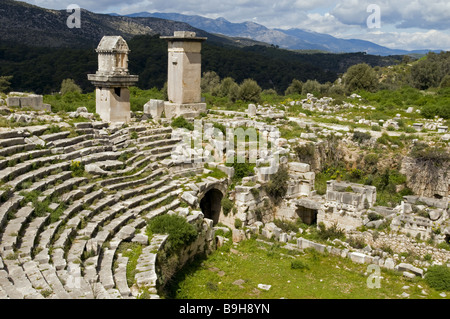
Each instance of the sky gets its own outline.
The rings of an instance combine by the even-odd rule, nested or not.
[[[26,2],[50,9],[66,9],[69,4],[76,4],[83,8],[96,13],[110,13],[127,14],[146,11],[151,12],[179,13],[193,15],[199,15],[210,18],[222,17],[231,22],[253,21],[269,28],[278,28],[283,29],[296,28],[328,34],[339,38],[367,40],[389,48],[410,50],[423,49],[437,49],[450,50],[450,0],[260,0],[256,1],[244,0],[101,0],[23,0]]]

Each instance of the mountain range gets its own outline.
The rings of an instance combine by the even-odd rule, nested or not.
[[[127,40],[137,35],[172,35],[175,30],[195,31],[199,36],[207,37],[209,42],[227,44],[235,46],[246,46],[262,43],[246,38],[234,38],[222,35],[209,33],[182,22],[151,17],[130,17],[95,13],[81,9],[81,28],[69,28],[66,24],[67,20],[70,15],[66,10],[51,10],[19,1],[7,0],[0,0],[0,41],[18,43],[31,46],[48,47],[66,47],[79,48],[95,47],[104,35],[121,35]]]
[[[429,50],[417,50],[413,51],[399,50],[387,48],[368,41],[356,39],[340,39],[327,34],[318,33],[295,28],[286,30],[280,29],[270,29],[260,24],[252,22],[233,23],[221,17],[216,19],[212,19],[196,15],[187,15],[176,13],[158,13],[142,12],[126,15],[128,17],[148,17],[159,18],[168,20],[184,22],[196,28],[201,29],[210,33],[226,35],[226,36],[246,38],[271,44],[287,49],[296,50],[316,50],[335,53],[339,53],[364,52],[369,54],[385,56],[390,55],[421,54],[426,54]]]

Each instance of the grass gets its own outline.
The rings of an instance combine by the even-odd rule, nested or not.
[[[129,287],[133,286],[135,280],[135,276],[137,273],[136,268],[138,259],[142,252],[142,245],[137,243],[124,242],[119,245],[118,252],[123,256],[128,258],[128,261],[126,271],[127,283]]]
[[[277,299],[281,298],[296,299],[369,299],[399,298],[404,291],[410,294],[410,298],[433,298],[442,299],[437,291],[429,287],[423,279],[419,278],[412,280],[405,278],[399,272],[382,270],[381,288],[377,289],[371,289],[367,287],[367,280],[371,272],[367,273],[367,265],[356,264],[347,259],[334,256],[326,256],[316,252],[308,252],[294,257],[276,245],[271,246],[254,240],[248,240],[241,243],[230,252],[223,248],[216,251],[206,259],[198,260],[180,272],[174,280],[170,290],[166,292],[166,298],[207,299]],[[268,292],[257,289],[257,284],[267,284],[272,286]],[[241,287],[232,283],[239,279],[245,280]],[[214,269],[223,271],[226,275],[220,276]],[[427,296],[421,296],[422,289],[428,292]],[[402,286],[411,286],[405,291]]]

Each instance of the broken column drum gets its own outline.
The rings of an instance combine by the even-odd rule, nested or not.
[[[96,88],[96,111],[102,120],[110,122],[130,122],[131,117],[130,112],[130,93],[128,87],[135,85],[138,80],[138,75],[129,75],[128,64],[128,55],[130,51],[126,42],[121,36],[104,36],[100,42],[96,50],[98,54],[98,69],[96,74],[89,74],[88,78]]]

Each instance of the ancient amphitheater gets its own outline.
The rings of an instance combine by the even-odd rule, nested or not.
[[[85,122],[74,124],[75,137],[69,137],[70,130],[46,135],[47,126],[34,126],[0,133],[1,157],[1,178],[2,184],[0,214],[1,225],[0,254],[0,298],[65,298],[126,298],[132,296],[126,280],[127,259],[116,253],[117,247],[124,241],[135,241],[147,244],[148,240],[144,233],[147,220],[170,210],[183,210],[179,197],[184,179],[175,177],[183,175],[183,168],[192,171],[190,167],[182,167],[176,174],[172,161],[167,160],[174,145],[179,140],[171,139],[171,128],[140,125],[123,128],[99,122]],[[139,273],[138,284],[152,289],[155,285],[155,251],[165,240],[157,235],[144,250],[138,262]],[[74,167],[81,165],[88,167],[92,163],[103,172],[90,178],[74,176]],[[37,200],[47,208],[39,211],[28,198],[30,194],[37,194]],[[190,222],[202,224],[203,215],[195,212],[188,217]],[[114,270],[113,261],[119,264]]]

